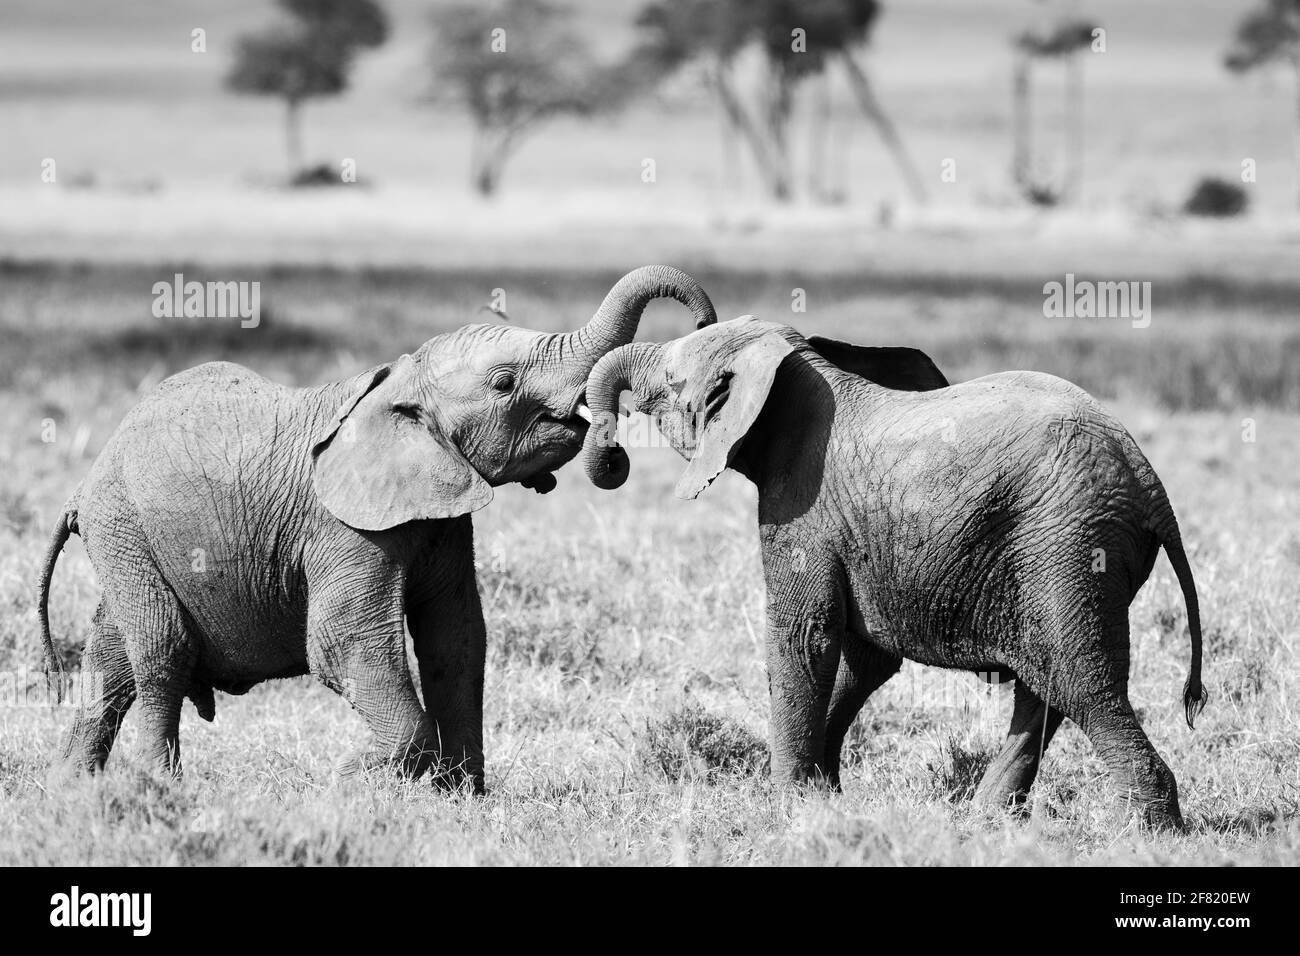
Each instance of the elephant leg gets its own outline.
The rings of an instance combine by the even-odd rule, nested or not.
[[[1016,682],[1014,690],[1014,706],[1009,732],[1003,748],[986,770],[976,790],[975,801],[992,807],[1023,806],[1039,769],[1040,759],[1063,720],[1063,714],[1056,707],[1050,707],[1021,679]]]
[[[483,715],[483,693],[486,650],[486,631],[472,560],[472,528],[467,540],[447,553],[436,579],[432,573],[419,574],[408,584],[407,617],[418,665],[425,706],[437,743],[436,784],[456,788],[468,781],[475,793],[484,793]]]
[[[406,776],[418,776],[430,767],[437,752],[436,736],[416,694],[407,661],[400,584],[381,574],[352,573],[340,567],[337,577],[318,581],[311,588],[308,611],[308,655],[310,671],[327,686],[336,691],[364,718],[371,733],[371,742],[339,763],[338,772],[345,777],[371,770],[390,769]]]
[[[771,704],[772,778],[783,783],[829,785],[830,781],[826,766],[827,720],[845,636],[843,592],[832,569],[820,569],[817,562],[809,562],[809,568],[828,572],[817,577],[793,569],[788,561],[770,561],[765,554],[765,571],[768,575],[767,666]]]
[[[341,776],[350,776],[369,771],[391,769],[404,776],[417,777],[432,765],[438,750],[436,737],[420,704],[406,668],[384,667],[375,668],[365,662],[356,662],[349,669],[351,676],[344,679],[343,697],[366,721],[372,735],[370,743],[343,760],[338,769]]]
[[[179,727],[181,708],[184,698],[184,691],[167,683],[143,685],[140,689],[140,709],[142,716],[142,735],[148,756],[156,771],[167,776],[179,777],[182,772],[179,737]]]
[[[1181,829],[1182,823],[1175,778],[1153,746],[1138,721],[1128,697],[1129,629],[1126,607],[1118,607],[1092,621],[1086,621],[1056,647],[1059,654],[1049,674],[1032,674],[1031,687],[1050,687],[1051,702],[1076,723],[1092,743],[1127,804],[1148,826]],[[1017,671],[1023,679],[1027,673],[1018,667]]]
[[[835,789],[840,789],[840,765],[844,738],[869,696],[899,671],[901,658],[887,653],[859,635],[847,632],[842,640],[839,665],[828,709],[825,736],[825,754],[822,764],[829,783]]]
[[[1099,700],[1081,712],[1078,723],[1093,744],[1124,799],[1146,824],[1158,829],[1183,829],[1175,777],[1155,749],[1140,724],[1124,691],[1122,696]]]
[[[196,646],[191,625],[173,590],[153,563],[142,536],[133,540],[126,536],[116,542],[114,568],[104,585],[107,614],[119,628],[132,674],[142,722],[141,738],[148,759],[158,773],[178,778],[182,770],[179,735],[180,711],[196,659]]]
[[[136,697],[136,688],[122,633],[108,617],[102,600],[95,613],[93,630],[82,657],[80,691],[81,699],[64,750],[64,758],[72,762],[77,769],[94,772],[103,768],[126,714]]]
[[[165,589],[166,598],[161,598],[148,616],[153,619],[144,633],[157,635],[132,663],[142,721],[142,738],[148,758],[158,773],[179,778],[182,772],[179,732],[180,716],[194,663],[194,648],[179,605],[169,589]],[[128,641],[128,653],[142,643]]]

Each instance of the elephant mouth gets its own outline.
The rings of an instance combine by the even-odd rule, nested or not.
[[[589,421],[576,411],[574,414],[562,416],[549,412],[543,413],[539,418],[537,428],[543,442],[546,446],[564,450],[576,454],[585,439]]]
[[[534,430],[537,440],[537,448],[548,467],[557,467],[572,459],[581,449],[586,437],[589,421],[589,412],[586,416],[585,395],[579,394],[568,408],[547,408],[541,411],[535,422]]]

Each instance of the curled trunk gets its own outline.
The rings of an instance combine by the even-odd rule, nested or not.
[[[647,398],[652,371],[660,367],[661,346],[649,343],[637,343],[613,351],[596,363],[588,382],[586,400],[593,416],[583,447],[583,465],[588,478],[599,488],[610,490],[620,487],[628,477],[629,461],[625,451],[618,445],[616,428],[620,395],[629,388],[643,398]]]
[[[716,312],[708,296],[698,282],[680,270],[666,265],[650,265],[633,270],[618,281],[609,292],[594,316],[587,325],[563,338],[563,351],[571,350],[590,369],[603,356],[617,347],[630,343],[635,337],[642,313],[651,300],[658,298],[672,298],[687,306],[692,312],[698,329],[717,322]]]

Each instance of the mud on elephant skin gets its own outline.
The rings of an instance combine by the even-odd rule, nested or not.
[[[673,297],[689,307],[699,327],[717,320],[707,295],[691,277],[667,266],[648,266],[628,274],[613,287],[589,324],[569,334],[547,334],[499,325],[472,325],[437,336],[407,355],[348,379],[313,388],[285,388],[229,362],[202,365],[169,378],[128,413],[64,508],[45,558],[37,597],[49,673],[58,670],[48,626],[48,591],[55,564],[69,533],[81,535],[103,590],[82,665],[96,674],[97,695],[78,709],[65,755],[90,771],[104,765],[127,711],[137,699],[145,746],[158,769],[179,773],[179,714],[186,696],[211,721],[214,689],[239,694],[264,680],[310,673],[344,697],[368,723],[373,743],[344,762],[344,771],[391,766],[413,775],[434,767],[437,779],[483,788],[482,721],[485,631],[475,578],[471,513],[491,501],[493,486],[518,481],[545,493],[556,485],[551,473],[579,452],[588,426],[581,413],[588,374],[601,355],[632,340],[646,304],[658,297]],[[409,626],[425,699],[417,697],[404,649]]]
[[[1039,756],[1065,716],[1076,722],[1094,745],[1121,791],[1151,824],[1178,826],[1181,822],[1175,779],[1142,730],[1128,699],[1129,605],[1149,575],[1162,544],[1175,570],[1188,608],[1192,668],[1182,695],[1188,724],[1203,704],[1200,626],[1195,588],[1172,508],[1154,471],[1125,428],[1084,391],[1054,376],[1027,372],[1000,373],[949,387],[928,357],[910,348],[882,352],[802,337],[792,329],[743,317],[662,345],[639,343],[616,349],[595,365],[587,390],[594,423],[585,440],[584,467],[597,486],[614,489],[627,478],[628,462],[611,428],[623,390],[689,462],[675,491],[694,499],[728,466],[755,483],[767,603],[767,650],[775,775],[789,781],[838,781],[842,739],[869,695],[896,672],[904,658],[939,667],[1012,674],[1017,679],[1013,719],[1004,747],[984,776],[976,796],[991,805],[1022,804],[1037,773]]]

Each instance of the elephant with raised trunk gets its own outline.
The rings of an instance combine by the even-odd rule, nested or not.
[[[547,334],[499,325],[472,325],[432,338],[414,352],[345,380],[313,388],[285,388],[232,363],[206,364],[170,377],[127,415],[63,510],[44,562],[38,601],[48,672],[57,669],[48,623],[48,590],[55,563],[70,532],[81,535],[104,591],[82,659],[96,693],[78,709],[66,753],[84,769],[103,766],[128,708],[138,699],[145,746],[158,769],[179,773],[179,716],[186,696],[205,720],[214,717],[213,689],[238,694],[265,680],[311,673],[346,699],[369,724],[373,743],[343,763],[343,771],[391,765],[410,775],[435,767],[439,779],[483,788],[482,708],[486,632],[475,579],[471,514],[492,500],[492,487],[516,481],[546,493],[556,485],[551,472],[578,454],[587,429],[582,402],[588,374],[600,356],[633,340],[644,308],[655,297],[673,297],[689,307],[701,328],[717,320],[709,298],[692,278],[673,268],[649,265],[620,279],[589,323],[573,333]],[[417,697],[404,648],[409,625],[425,703]]]
[[[868,696],[898,670],[903,658],[940,667],[1001,674],[1016,681],[1010,733],[979,785],[976,797],[993,805],[1022,804],[1035,777],[1041,753],[1065,716],[1076,722],[1093,743],[1119,787],[1152,825],[1181,825],[1175,778],[1149,742],[1129,702],[1129,605],[1147,578],[1162,544],[1183,590],[1191,636],[1191,670],[1182,695],[1189,726],[1203,703],[1200,626],[1195,588],[1172,508],[1153,469],[1123,426],[1084,391],[1052,375],[1010,371],[947,387],[931,360],[913,349],[871,350],[804,338],[792,329],[744,317],[662,345],[639,343],[616,349],[596,364],[587,388],[594,423],[585,440],[584,465],[595,485],[614,489],[628,477],[628,461],[611,430],[621,393],[630,388],[635,409],[647,413],[689,463],[675,489],[680,497],[695,498],[728,466],[755,483],[767,601],[767,663],[770,687],[774,775],[788,781],[822,780],[837,787],[842,739]]]

